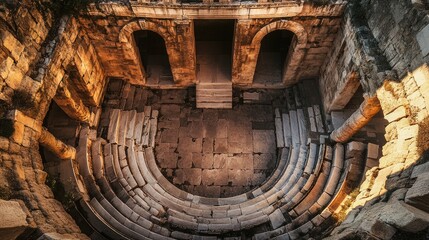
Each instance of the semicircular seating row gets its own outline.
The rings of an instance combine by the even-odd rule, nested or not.
[[[282,114],[276,109],[276,117],[282,120],[276,123],[278,137],[283,136],[283,143],[279,147],[278,162],[274,173],[259,187],[249,192],[228,198],[207,198],[191,194],[181,190],[168,181],[157,167],[154,151],[158,111],[147,107],[141,112],[115,109],[111,111],[107,139],[95,138],[94,130],[83,128],[80,133],[77,158],[78,166],[71,167],[74,183],[80,191],[80,199],[76,201],[77,217],[82,229],[93,239],[249,239],[307,239],[315,230],[320,231],[324,228],[323,224],[333,213],[358,179],[355,175],[361,173],[365,164],[345,162],[345,147],[341,144],[328,144],[324,135],[316,134],[317,138],[308,138],[314,131],[307,129],[313,116],[304,114],[302,104],[288,105],[289,111]],[[350,171],[352,165],[359,167]],[[279,131],[280,124],[284,130]]]

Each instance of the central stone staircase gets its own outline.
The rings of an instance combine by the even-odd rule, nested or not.
[[[232,109],[232,82],[226,82],[224,83],[198,83],[196,86],[196,104],[197,108],[217,108]]]

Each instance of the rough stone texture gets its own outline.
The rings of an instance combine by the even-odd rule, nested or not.
[[[413,207],[409,205],[399,201],[397,201],[384,207],[380,219],[384,222],[404,231],[411,232],[417,232],[421,231],[425,229],[429,226],[429,213],[423,211]]]
[[[256,87],[252,82],[261,42],[267,33],[280,29],[292,31],[296,36],[286,62],[282,85],[269,87],[280,87],[300,80],[319,76],[325,110],[329,111],[343,107],[361,83],[364,92],[378,97],[387,122],[385,138],[388,142],[383,146],[380,161],[367,170],[353,206],[359,212],[338,228],[346,231],[334,231],[333,239],[339,239],[335,234],[351,236],[355,233],[365,233],[368,238],[391,238],[395,231],[387,222],[405,230],[415,231],[424,221],[414,219],[414,210],[407,208],[399,214],[380,216],[384,205],[393,204],[395,200],[404,198],[406,203],[427,211],[427,171],[424,167],[413,168],[429,146],[429,83],[427,35],[428,29],[427,6],[416,7],[412,1],[354,1],[362,5],[357,9],[349,8],[342,19],[345,1],[332,1],[328,4],[315,5],[308,1],[254,2],[235,4],[223,0],[219,3],[205,1],[197,7],[174,2],[156,2],[134,1],[129,4],[119,1],[91,6],[87,16],[64,18],[54,21],[53,14],[35,1],[10,1],[0,7],[0,97],[9,108],[21,110],[28,118],[14,119],[15,134],[8,138],[0,137],[0,187],[12,192],[3,197],[20,199],[27,208],[27,223],[47,238],[86,238],[46,185],[47,171],[59,168],[55,161],[43,161],[39,151],[40,130],[48,110],[59,106],[76,119],[86,121],[89,114],[93,115],[92,107],[98,106],[104,93],[107,77],[122,78],[134,83],[143,84],[146,74],[133,44],[132,32],[143,29],[159,33],[166,43],[169,60],[175,82],[167,87],[180,87],[192,85],[197,82],[193,27],[193,19],[213,17],[235,19],[234,51],[232,55],[232,80],[237,86]],[[264,172],[274,166],[260,160],[268,156],[274,157],[273,129],[265,126],[272,124],[272,109],[264,105],[252,104],[245,112],[257,118],[253,124],[228,112],[199,112],[188,105],[183,109],[162,109],[160,128],[158,151],[159,159],[165,160],[166,175],[201,194],[206,192],[208,196],[231,196],[244,192],[262,181]],[[75,144],[78,123],[58,118],[56,125],[70,145]],[[142,88],[131,90],[129,84],[115,92],[135,96],[136,102],[147,102]],[[149,97],[164,100],[171,104],[185,104],[183,96],[163,95],[156,92]],[[257,216],[233,224],[244,225],[262,220],[268,223],[272,208]],[[299,233],[307,234],[310,222],[286,236],[298,237]],[[142,112],[142,106],[132,106],[132,100],[117,103],[125,108],[139,108]],[[202,214],[220,216],[227,214],[220,211]],[[220,185],[202,186],[202,182],[210,184],[219,179]],[[321,215],[329,221],[330,211],[324,210]],[[115,99],[111,98],[106,108],[107,115]],[[225,185],[225,180],[217,176],[226,176],[231,185]],[[45,153],[45,160],[57,158]],[[395,191],[409,188],[408,193]],[[415,183],[409,178],[413,178],[419,172]],[[93,130],[89,138],[96,138]],[[25,91],[29,96],[18,96]],[[398,223],[400,217],[408,220]],[[217,169],[226,170],[218,175]],[[288,230],[293,225],[289,224],[284,229]],[[4,116],[3,104],[0,115]]]
[[[25,231],[28,226],[26,219],[27,215],[22,209],[19,203],[14,201],[8,201],[0,200],[0,211],[2,216],[0,220],[0,234],[3,239],[15,239],[19,236]]]
[[[86,239],[71,217],[66,212],[59,202],[55,200],[51,190],[45,183],[47,176],[44,165],[40,156],[38,138],[40,137],[42,124],[52,99],[56,94],[58,86],[66,74],[73,75],[73,80],[78,81],[71,87],[67,87],[71,100],[79,99],[87,108],[99,104],[105,83],[104,73],[94,49],[81,33],[74,18],[63,18],[54,24],[51,11],[41,6],[36,8],[36,1],[21,1],[13,6],[14,10],[2,7],[0,30],[0,99],[9,104],[8,108],[20,110],[26,117],[14,118],[16,130],[13,136],[8,139],[2,137],[0,150],[1,160],[2,189],[7,186],[13,193],[15,199],[21,199],[28,209],[27,216],[29,226],[40,233],[57,232],[68,234],[73,238]],[[3,107],[0,111],[0,117],[4,117]],[[6,198],[11,196],[2,196]]]
[[[255,103],[238,105],[233,110],[217,109],[194,109],[187,106],[172,104],[159,100],[153,99],[151,104],[160,104],[160,117],[157,138],[158,144],[155,148],[156,158],[160,169],[166,177],[180,188],[195,194],[208,197],[228,197],[248,191],[262,183],[272,172],[276,165],[277,158],[276,147],[276,138],[274,132],[274,107]],[[281,95],[281,91],[274,90],[267,95],[276,100]],[[167,90],[162,90],[161,95],[170,94]],[[177,120],[181,124],[175,125],[170,123]],[[180,93],[186,95],[187,91]]]
[[[428,23],[423,10],[417,9],[409,2],[394,1],[386,2],[382,1],[368,2],[362,1],[364,12],[367,22],[366,28],[378,43],[376,47],[380,50],[390,66],[399,75],[399,81],[387,81],[392,77],[389,73],[371,77],[360,72],[361,83],[365,93],[377,93],[385,119],[389,122],[387,126],[385,135],[387,142],[382,149],[382,156],[379,162],[372,160],[377,159],[379,151],[370,144],[368,148],[368,155],[366,175],[360,187],[356,200],[352,205],[352,209],[363,205],[361,212],[358,217],[345,222],[333,231],[333,238],[340,239],[355,231],[353,230],[363,213],[374,211],[371,205],[379,198],[395,199],[394,195],[386,195],[387,191],[393,191],[398,188],[409,187],[410,181],[409,177],[424,174],[427,170],[422,166],[414,168],[416,173],[411,175],[414,166],[423,151],[427,150],[427,132],[421,128],[427,125],[428,114],[427,109],[427,80],[429,75],[427,69],[428,54],[422,51],[421,37]],[[348,19],[346,14],[345,22],[336,40],[338,48],[334,48],[328,55],[333,57],[328,57],[321,74],[320,84],[325,110],[329,111],[337,106],[337,99],[343,97],[348,98],[351,93],[342,89],[347,89],[349,79],[358,68],[366,70],[359,58],[369,53],[361,53],[356,42],[348,40],[354,33],[355,29],[349,27],[353,20]],[[427,201],[425,194],[426,185],[418,179],[407,193],[410,197],[408,204],[412,203],[411,196],[415,197],[414,206],[424,209]],[[388,222],[387,217],[383,217],[372,224],[386,226],[383,222]],[[401,217],[393,209],[391,217]],[[335,230],[349,228],[341,234]],[[372,228],[370,223],[366,228],[367,232]],[[379,77],[383,77],[386,81],[380,81]],[[408,226],[404,220],[402,227]],[[364,46],[368,50],[372,45]],[[416,70],[411,71],[406,70],[411,68]],[[406,214],[405,208],[401,213]]]
[[[427,184],[429,179],[429,173],[427,172],[426,172],[418,176],[416,181],[413,185],[408,191],[406,195],[405,201],[409,204],[418,208],[425,211],[429,211],[429,185]]]

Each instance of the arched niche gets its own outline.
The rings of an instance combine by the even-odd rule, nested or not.
[[[123,53],[125,59],[133,63],[133,66],[128,66],[134,70],[139,73],[140,79],[134,79],[134,82],[143,85],[148,85],[147,78],[147,73],[142,61],[142,58],[140,54],[139,48],[137,44],[134,32],[145,31],[149,31],[157,34],[164,40],[164,44],[166,48],[167,55],[170,56],[169,52],[169,48],[166,43],[170,41],[167,40],[171,38],[165,29],[154,23],[149,21],[142,20],[138,20],[129,23],[122,28],[119,34],[119,41],[122,45]]]
[[[285,20],[280,20],[271,23],[265,26],[258,31],[255,35],[250,45],[249,49],[255,53],[254,61],[251,62],[252,66],[249,68],[253,70],[253,78],[254,75],[261,47],[261,43],[266,36],[272,32],[277,31],[287,31],[293,33],[293,37],[291,38],[287,53],[283,62],[282,73],[282,82],[278,84],[284,86],[290,85],[296,83],[297,79],[297,72],[298,68],[302,61],[305,54],[305,49],[307,42],[307,34],[303,26],[296,22]],[[254,84],[253,79],[251,84]]]
[[[157,87],[162,86],[169,86],[174,85],[174,82],[169,59],[165,42],[162,36],[154,31],[148,30],[138,30],[133,33],[135,42],[139,52],[140,60],[142,66],[145,71],[146,85],[151,86]]]
[[[268,87],[281,86],[283,82],[282,76],[286,60],[287,59],[289,50],[293,50],[291,44],[295,36],[293,32],[286,30],[276,30],[269,33],[262,39],[254,74],[253,81],[253,86],[261,86]]]

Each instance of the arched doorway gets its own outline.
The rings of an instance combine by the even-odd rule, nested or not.
[[[160,87],[168,85],[174,85],[174,81],[167,51],[164,39],[157,33],[152,31],[146,30],[140,30],[133,33],[136,44],[139,51],[141,62],[145,70],[146,76],[146,82],[148,86]]]
[[[286,68],[285,64],[291,51],[290,50],[295,37],[294,33],[290,31],[286,30],[276,30],[269,33],[262,39],[259,53],[255,70],[253,84],[257,86],[273,87],[277,85],[282,85],[284,72]]]

